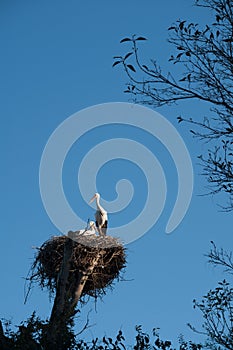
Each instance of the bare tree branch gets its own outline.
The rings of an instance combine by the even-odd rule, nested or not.
[[[144,42],[146,38],[134,35],[120,41],[125,45],[131,44],[129,51],[123,56],[116,56],[113,66],[121,65],[129,80],[125,92],[129,94],[134,102],[156,107],[172,104],[192,99],[206,102],[210,104],[211,117],[205,117],[201,120],[195,120],[191,118],[178,117],[178,122],[185,122],[194,126],[194,130],[191,130],[193,136],[209,143],[208,154],[200,157],[203,168],[203,173],[206,177],[209,184],[208,188],[213,195],[224,191],[228,198],[228,204],[221,208],[227,211],[233,210],[233,154],[232,149],[233,123],[233,5],[232,0],[196,0],[195,4],[199,7],[204,7],[212,11],[213,21],[202,28],[196,23],[179,20],[168,28],[170,35],[168,41],[175,49],[175,53],[171,54],[169,62],[173,64],[171,71],[165,73],[155,59],[151,59],[149,65],[142,61],[139,54],[139,42]],[[179,71],[174,67],[179,66]]]

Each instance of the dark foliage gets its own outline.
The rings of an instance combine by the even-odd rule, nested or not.
[[[194,308],[198,309],[202,315],[203,322],[201,326],[195,327],[189,324],[189,327],[194,331],[204,336],[204,340],[203,344],[185,340],[181,335],[179,341],[178,350],[199,350],[203,349],[220,350],[233,350],[233,289],[228,282],[224,279],[216,288],[211,290],[203,297],[201,301],[194,300]],[[136,335],[133,345],[128,345],[121,330],[114,339],[106,336],[102,338],[97,338],[90,341],[86,341],[79,336],[85,329],[89,328],[88,321],[81,332],[75,334],[74,322],[74,318],[70,318],[68,322],[64,323],[60,331],[62,333],[61,342],[58,349],[65,350],[124,350],[128,349],[139,350],[173,350],[174,348],[170,340],[161,340],[159,333],[159,328],[154,328],[151,334],[144,332],[141,326],[136,326]],[[44,321],[39,319],[34,313],[27,321],[20,324],[17,331],[12,331],[11,323],[4,321],[4,327],[0,324],[0,350],[52,350],[56,349],[47,342],[47,332],[50,326],[49,320]],[[226,273],[232,274],[233,270],[232,254],[221,249],[217,249],[215,244],[211,241],[212,247],[210,252],[206,255],[210,264],[214,266],[219,266],[223,268]]]
[[[127,345],[122,331],[120,329],[115,338],[105,336],[102,338],[96,338],[89,342],[81,339],[77,339],[71,329],[67,330],[66,337],[67,341],[62,349],[67,350],[128,350],[173,350],[171,341],[161,339],[158,333],[158,329],[153,329],[151,336],[143,331],[141,326],[137,326],[135,339],[133,345]],[[7,333],[9,344],[1,347],[1,350],[46,350],[48,349],[43,337],[45,326],[46,328],[47,323],[40,320],[33,314],[28,320],[18,327],[19,328],[17,332],[9,331],[9,325]],[[180,337],[178,350],[200,350],[203,346],[200,344],[196,344],[190,341],[188,342],[183,339],[183,337]]]
[[[233,289],[228,282],[224,279],[215,289],[211,290],[205,295],[201,301],[193,300],[194,308],[197,308],[201,312],[203,320],[202,329],[196,328],[189,324],[189,326],[193,331],[201,334],[206,337],[205,347],[209,349],[226,349],[233,350]],[[206,255],[210,264],[216,267],[222,267],[225,273],[232,275],[233,271],[232,253],[224,251],[223,249],[217,249],[216,245],[211,241],[212,247],[210,252]]]

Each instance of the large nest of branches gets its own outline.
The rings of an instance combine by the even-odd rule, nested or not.
[[[111,286],[112,282],[120,277],[120,271],[125,267],[126,263],[125,249],[117,239],[109,236],[102,237],[94,235],[80,237],[76,240],[69,238],[73,234],[69,231],[69,236],[59,236],[53,237],[47,241],[38,249],[29,279],[32,282],[38,282],[42,288],[47,288],[53,293],[56,289],[64,257],[64,250],[68,239],[72,244],[72,254],[69,263],[69,271],[68,282],[70,293],[74,293],[71,287],[75,288],[76,282],[80,277],[80,275],[88,272],[91,265],[92,267],[95,260],[94,266],[85,283],[82,293],[82,297],[86,295],[97,297],[105,294],[106,288]]]

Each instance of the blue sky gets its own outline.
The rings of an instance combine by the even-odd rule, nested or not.
[[[39,246],[50,237],[60,233],[48,217],[41,200],[39,186],[39,168],[41,156],[46,143],[51,134],[67,117],[84,108],[97,104],[109,102],[127,102],[128,96],[123,93],[127,79],[119,68],[112,69],[113,56],[125,52],[125,48],[119,42],[123,37],[136,33],[149,39],[142,47],[144,57],[156,57],[165,70],[169,67],[166,62],[171,52],[167,41],[167,28],[177,19],[187,19],[204,23],[208,18],[208,11],[194,8],[191,0],[138,1],[99,1],[57,0],[25,1],[2,0],[0,6],[0,34],[1,56],[0,74],[1,104],[1,148],[2,152],[1,189],[2,234],[0,251],[2,284],[1,291],[1,317],[12,318],[14,325],[25,319],[35,310],[43,318],[49,316],[51,305],[46,291],[42,292],[35,288],[28,302],[24,306],[24,279],[33,260],[32,246]],[[195,336],[186,327],[187,321],[200,326],[200,315],[192,307],[192,300],[199,297],[215,286],[222,276],[218,271],[208,266],[204,254],[210,249],[210,240],[214,240],[216,244],[227,248],[232,245],[231,226],[232,216],[218,211],[216,198],[197,196],[204,192],[205,180],[198,175],[202,172],[195,158],[207,147],[192,139],[185,125],[177,125],[176,116],[183,114],[195,116],[208,115],[208,106],[197,101],[191,101],[179,106],[165,107],[159,110],[176,128],[185,141],[193,161],[194,173],[194,192],[189,211],[180,225],[171,235],[165,235],[165,227],[174,201],[176,182],[174,164],[156,140],[151,141],[140,133],[123,127],[118,130],[99,129],[70,150],[64,168],[64,186],[67,197],[74,210],[84,217],[92,216],[93,210],[79,202],[76,173],[81,153],[85,153],[85,147],[118,132],[120,137],[130,134],[139,142],[149,143],[163,166],[168,182],[168,198],[163,213],[155,226],[141,238],[128,246],[128,265],[124,276],[127,281],[118,283],[96,306],[91,302],[83,308],[80,322],[85,320],[85,314],[91,309],[91,322],[96,324],[82,336],[89,337],[106,335],[113,336],[120,327],[130,340],[133,335],[135,325],[142,324],[148,332],[154,327],[160,327],[162,336],[175,340],[181,332],[190,338]],[[129,177],[140,195],[130,206],[129,217],[137,216],[144,190],[143,174],[130,163],[119,162],[105,165],[98,176],[98,190],[111,200],[115,193],[109,174]],[[114,225],[119,218],[115,213],[111,218]]]

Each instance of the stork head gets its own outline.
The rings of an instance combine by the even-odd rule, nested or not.
[[[96,229],[95,222],[94,221],[90,221],[89,224],[90,228],[92,229]]]
[[[100,197],[99,193],[95,193],[94,195],[89,202],[90,203],[92,203],[95,199],[99,199]]]

